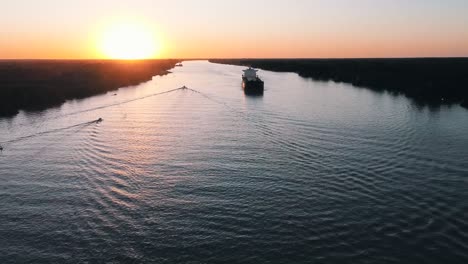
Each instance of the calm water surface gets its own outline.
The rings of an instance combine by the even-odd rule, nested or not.
[[[0,263],[468,263],[468,111],[459,107],[432,109],[416,106],[406,98],[335,83],[318,82],[290,73],[259,72],[267,84],[264,97],[246,97],[240,87],[241,67],[211,64],[207,62],[187,62],[170,74],[140,85],[83,100],[71,101],[58,108],[39,113],[22,113],[12,119],[0,119],[0,143],[5,149],[0,155]],[[184,85],[197,91],[181,90],[160,94]],[[102,123],[89,123],[101,117]]]

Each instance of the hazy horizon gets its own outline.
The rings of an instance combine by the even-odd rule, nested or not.
[[[245,0],[216,2],[212,0],[190,1],[175,0],[170,2],[143,0],[128,1],[120,0],[115,1],[105,0],[96,3],[88,0],[73,3],[51,0],[37,2],[19,1],[4,3],[0,24],[0,59],[101,59],[121,57],[168,58],[194,59],[199,58],[406,58],[429,57],[468,57],[468,51],[468,2],[456,0],[442,2],[434,1],[361,1],[338,0],[330,1],[297,1],[293,4],[279,0],[271,1],[261,0],[253,2]],[[121,45],[108,48],[104,53],[100,47],[103,38],[116,24],[133,25],[106,39],[108,45]],[[122,47],[128,49],[133,48],[133,52],[118,54],[114,50]],[[135,45],[141,45],[149,51],[139,53]],[[117,43],[126,36],[125,41],[138,43]]]
[[[314,57],[316,58],[308,57],[223,57],[201,58],[186,58],[178,57],[156,58],[132,59],[104,58],[0,58],[0,61],[119,61],[124,60],[128,61],[161,60],[169,60],[192,61],[221,60],[369,60],[376,60],[383,59],[381,60],[404,59],[468,59],[468,56],[454,56],[450,57],[446,56],[434,56],[430,57]]]

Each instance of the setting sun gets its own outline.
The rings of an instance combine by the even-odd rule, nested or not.
[[[115,59],[147,59],[156,57],[158,54],[160,49],[160,45],[150,30],[141,25],[127,23],[129,24],[117,24],[110,27],[103,32],[99,45],[100,51],[106,58]]]

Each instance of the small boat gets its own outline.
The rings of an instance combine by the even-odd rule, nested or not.
[[[179,63],[174,66],[178,67],[182,67],[184,65],[181,63]]]
[[[3,151],[3,147],[1,145],[0,147],[0,151]]]
[[[244,90],[245,94],[252,94],[259,95],[263,94],[264,90],[264,81],[260,79],[257,73],[259,71],[254,69],[250,67],[247,69],[242,71],[245,73],[242,76],[242,86]]]
[[[104,120],[101,118],[100,118],[96,120],[96,123],[100,123]]]

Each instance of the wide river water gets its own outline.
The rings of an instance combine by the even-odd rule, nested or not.
[[[62,106],[38,113],[22,113],[11,119],[0,119],[0,144],[5,148],[0,154],[0,263],[468,263],[468,110],[456,106],[433,109],[416,105],[404,97],[343,84],[301,78],[296,74],[259,71],[266,85],[263,97],[247,97],[241,89],[241,67],[213,64],[203,61],[190,61],[169,74],[140,85],[81,100],[69,101]],[[191,89],[173,90],[184,85]],[[91,121],[103,118],[101,124]]]

